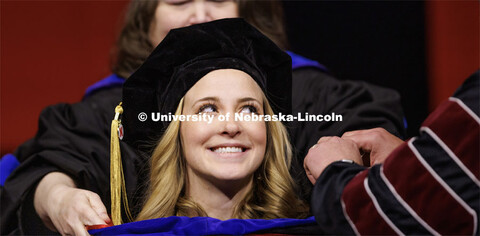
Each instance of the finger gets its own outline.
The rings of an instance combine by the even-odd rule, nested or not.
[[[76,223],[72,223],[69,219],[71,218],[68,216],[64,216],[66,217],[62,220],[64,221],[59,222],[60,227],[58,228],[57,228],[59,233],[63,235],[75,235],[74,227],[72,226]],[[79,223],[78,221],[77,219],[77,223]]]
[[[80,217],[84,225],[101,225],[106,224],[106,221],[101,218],[92,208],[88,208],[82,213]]]
[[[308,171],[308,166],[307,168],[306,162],[308,161],[307,157],[309,156],[307,155],[308,156],[304,158],[303,167],[305,170],[306,171]]]
[[[308,177],[308,175],[311,175],[311,173],[307,163],[309,160],[307,156],[304,160],[303,167]]]
[[[104,222],[104,223],[108,223],[110,220],[109,216],[108,216],[106,208],[98,195],[94,193],[87,195],[90,205],[92,208],[96,213]]]
[[[314,175],[307,175],[307,177],[312,184],[313,185],[315,185],[316,181],[316,179],[312,176]]]
[[[74,234],[74,235],[79,236],[89,236],[89,235],[85,227],[85,225],[84,225],[80,222],[76,223],[76,224],[72,226]]]
[[[381,133],[385,133],[383,132],[389,133],[384,128],[376,127],[378,128],[365,129],[361,130],[357,130],[345,132],[342,136],[342,138],[345,137],[358,135],[362,135],[370,133],[376,133],[374,132]]]
[[[360,132],[354,135],[344,136],[341,137],[344,138],[346,140],[352,141],[364,152],[371,152],[372,150],[373,143],[372,136],[367,133],[364,132],[360,133]]]
[[[73,224],[72,225],[76,226],[77,221],[81,221],[82,225],[94,225],[105,224],[105,221],[101,219],[99,215],[97,213],[92,207],[89,200],[89,194],[92,192],[86,191],[82,191],[82,195],[77,202],[75,206],[73,206],[73,210],[68,212],[73,215],[71,215],[70,220]]]
[[[349,131],[344,133],[341,137],[344,138],[346,137],[358,135],[364,133],[365,131],[369,131],[367,130],[356,130],[354,131]]]
[[[89,208],[88,206],[84,201],[87,199],[80,198],[81,201],[76,201],[76,205],[65,212],[66,213],[62,216],[63,227],[64,233],[63,231],[62,235],[85,235],[84,222],[82,215],[87,213]],[[92,212],[95,214],[93,210],[89,210]]]
[[[314,185],[316,181],[316,180],[310,170],[307,163],[309,161],[308,154],[307,156],[304,160],[303,166],[306,173],[307,177],[312,184]]]

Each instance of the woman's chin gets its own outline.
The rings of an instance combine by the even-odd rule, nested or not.
[[[251,179],[253,175],[253,172],[252,174],[246,173],[241,173],[234,169],[225,168],[220,172],[214,173],[213,178],[215,182],[220,183],[223,185],[226,184],[230,184],[234,185],[235,184],[239,184],[248,183]]]

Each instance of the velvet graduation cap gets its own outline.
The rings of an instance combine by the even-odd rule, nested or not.
[[[128,78],[123,87],[123,113],[121,120],[124,132],[119,132],[125,142],[144,154],[150,154],[154,146],[170,122],[153,121],[151,114],[159,112],[163,114],[174,113],[181,99],[194,84],[211,71],[219,69],[237,69],[247,73],[255,80],[266,96],[276,113],[291,114],[291,60],[290,56],[277,47],[272,41],[242,19],[241,18],[219,20],[171,30],[163,40],[135,73]],[[122,191],[125,204],[126,198],[119,149],[118,139],[116,135],[118,127],[123,131],[120,122],[119,116],[122,112],[122,107],[118,106],[116,110],[116,116],[112,124],[111,165],[112,219],[116,225],[121,222],[119,197]]]

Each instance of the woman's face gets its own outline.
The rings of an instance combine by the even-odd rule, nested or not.
[[[245,116],[255,113],[259,115],[263,114],[263,92],[254,80],[243,71],[231,69],[223,69],[210,72],[197,82],[186,94],[184,100],[183,115],[191,115],[200,113],[213,116],[213,120],[210,124],[204,121],[181,122],[180,133],[181,141],[189,180],[196,183],[195,179],[206,180],[210,182],[234,180],[249,180],[261,164],[265,155],[266,145],[266,124],[262,121],[235,121],[235,113],[241,113]],[[221,114],[227,117],[227,113],[231,114],[228,120],[220,121]]]
[[[238,17],[238,8],[237,3],[233,0],[159,0],[159,2],[155,12],[154,18],[151,24],[149,32],[149,36],[152,44],[156,46],[160,43],[171,29],[178,28],[219,19]]]

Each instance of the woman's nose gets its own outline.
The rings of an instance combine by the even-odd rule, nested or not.
[[[204,23],[212,20],[208,11],[208,8],[205,0],[196,0],[193,2],[192,9],[192,13],[189,20],[189,24],[191,25],[195,24]]]
[[[222,132],[221,130],[222,135],[227,135],[231,137],[234,137],[241,133],[241,128],[240,124],[236,121],[235,121],[234,117],[228,117],[228,119],[224,119],[226,120],[222,122]]]

